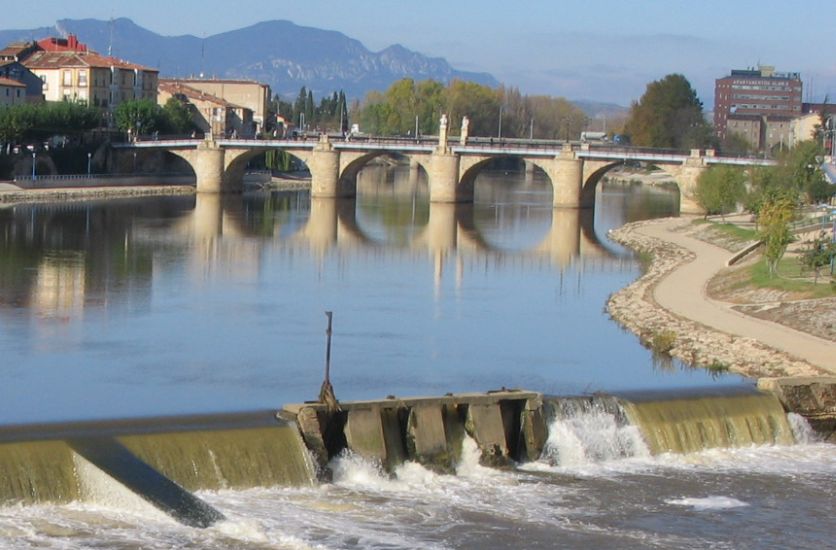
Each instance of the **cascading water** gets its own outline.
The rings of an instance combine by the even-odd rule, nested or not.
[[[638,456],[649,456],[649,451],[637,427],[628,423],[624,412],[616,397],[596,396],[589,398],[579,398],[559,399],[549,402],[553,410],[553,415],[549,428],[549,435],[541,460],[556,466],[577,466],[592,462],[600,462]]]
[[[629,400],[624,400],[624,409],[630,421],[641,429],[642,435],[653,455],[665,452],[689,453],[711,448],[774,444],[792,444],[794,440],[793,433],[784,410],[774,395],[756,392],[725,395],[698,395],[660,399],[656,398]]]

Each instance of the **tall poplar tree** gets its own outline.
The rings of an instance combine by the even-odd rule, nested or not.
[[[638,102],[633,102],[625,128],[625,133],[629,134],[633,144],[641,146],[683,149],[708,146],[711,141],[710,127],[703,117],[702,105],[689,81],[682,74],[670,74],[662,79],[648,84],[645,92]]]

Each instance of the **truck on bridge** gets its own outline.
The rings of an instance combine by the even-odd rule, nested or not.
[[[600,131],[585,131],[581,133],[580,138],[581,142],[591,142],[589,141],[603,142],[608,140],[607,133]]]

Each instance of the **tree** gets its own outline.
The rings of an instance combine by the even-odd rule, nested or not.
[[[43,140],[55,135],[76,135],[90,129],[98,127],[101,123],[101,111],[84,103],[65,101],[32,104],[28,103],[0,108],[0,141],[7,144],[18,143],[25,140]]]
[[[719,145],[719,148],[722,153],[726,155],[747,155],[752,153],[752,146],[743,134],[732,131],[728,131],[726,136]]]
[[[770,275],[774,276],[777,271],[777,265],[784,254],[789,243],[794,240],[790,232],[790,223],[794,217],[795,211],[795,202],[788,196],[779,195],[768,198],[761,207],[758,217],[760,225],[759,234],[765,245],[765,256]]]
[[[167,101],[163,108],[164,131],[175,134],[186,134],[196,129],[192,116],[192,112],[188,104],[179,100],[175,97],[171,97]]]
[[[809,246],[804,250],[801,256],[802,265],[813,270],[815,274],[814,280],[817,284],[821,268],[830,264],[833,260],[834,255],[836,255],[836,245],[825,232],[821,232],[817,238],[810,242]]]
[[[142,99],[140,100],[131,100],[120,103],[114,111],[114,116],[117,127],[123,131],[132,133],[135,136],[149,133],[161,130],[163,125],[162,109],[153,101],[149,99]]]
[[[743,172],[738,168],[730,166],[713,166],[702,173],[698,179],[696,189],[696,199],[699,205],[705,210],[707,215],[712,214],[724,214],[735,210],[739,201],[743,198],[745,192],[744,177]]]
[[[629,116],[625,126],[625,132],[631,136],[632,143],[642,146],[683,149],[694,147],[702,147],[710,144],[710,130],[702,111],[702,104],[687,79],[682,74],[669,74],[661,80],[650,83],[640,100],[632,104]]]
[[[824,153],[820,144],[814,140],[807,140],[799,143],[779,158],[778,177],[784,180],[785,185],[793,188],[804,195],[807,201],[811,203],[826,201],[833,193],[833,189],[827,182],[821,169],[821,163]]]

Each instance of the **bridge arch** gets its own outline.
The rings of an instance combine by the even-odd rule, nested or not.
[[[530,163],[535,167],[543,172],[548,180],[554,196],[555,190],[555,183],[546,166],[537,158],[522,158],[517,155],[506,154],[472,159],[468,163],[464,158],[462,163],[460,175],[456,190],[456,197],[458,202],[472,202],[474,195],[476,178],[488,165],[504,159],[510,159]]]
[[[583,182],[581,192],[581,206],[590,208],[595,206],[595,194],[599,184],[607,173],[614,169],[625,165],[625,160],[620,159],[613,161],[585,161],[583,173]],[[681,170],[679,166],[661,163],[655,164],[661,171],[668,175],[676,185],[681,201],[683,196],[683,191],[682,184],[679,179]]]
[[[289,151],[279,146],[274,148],[242,149],[227,149],[224,164],[224,177],[226,181],[233,182],[241,181],[248,163],[261,155],[265,154],[269,151],[278,151],[286,153],[295,159],[301,162],[307,167],[309,159],[295,151]]]
[[[408,159],[411,165],[414,163],[427,174],[428,173],[428,162],[422,156],[406,154],[383,150],[355,155],[351,155],[344,152],[341,153],[340,168],[338,178],[338,196],[347,197],[357,196],[357,177],[361,170],[369,165],[374,159],[384,157],[392,157],[398,159]]]

